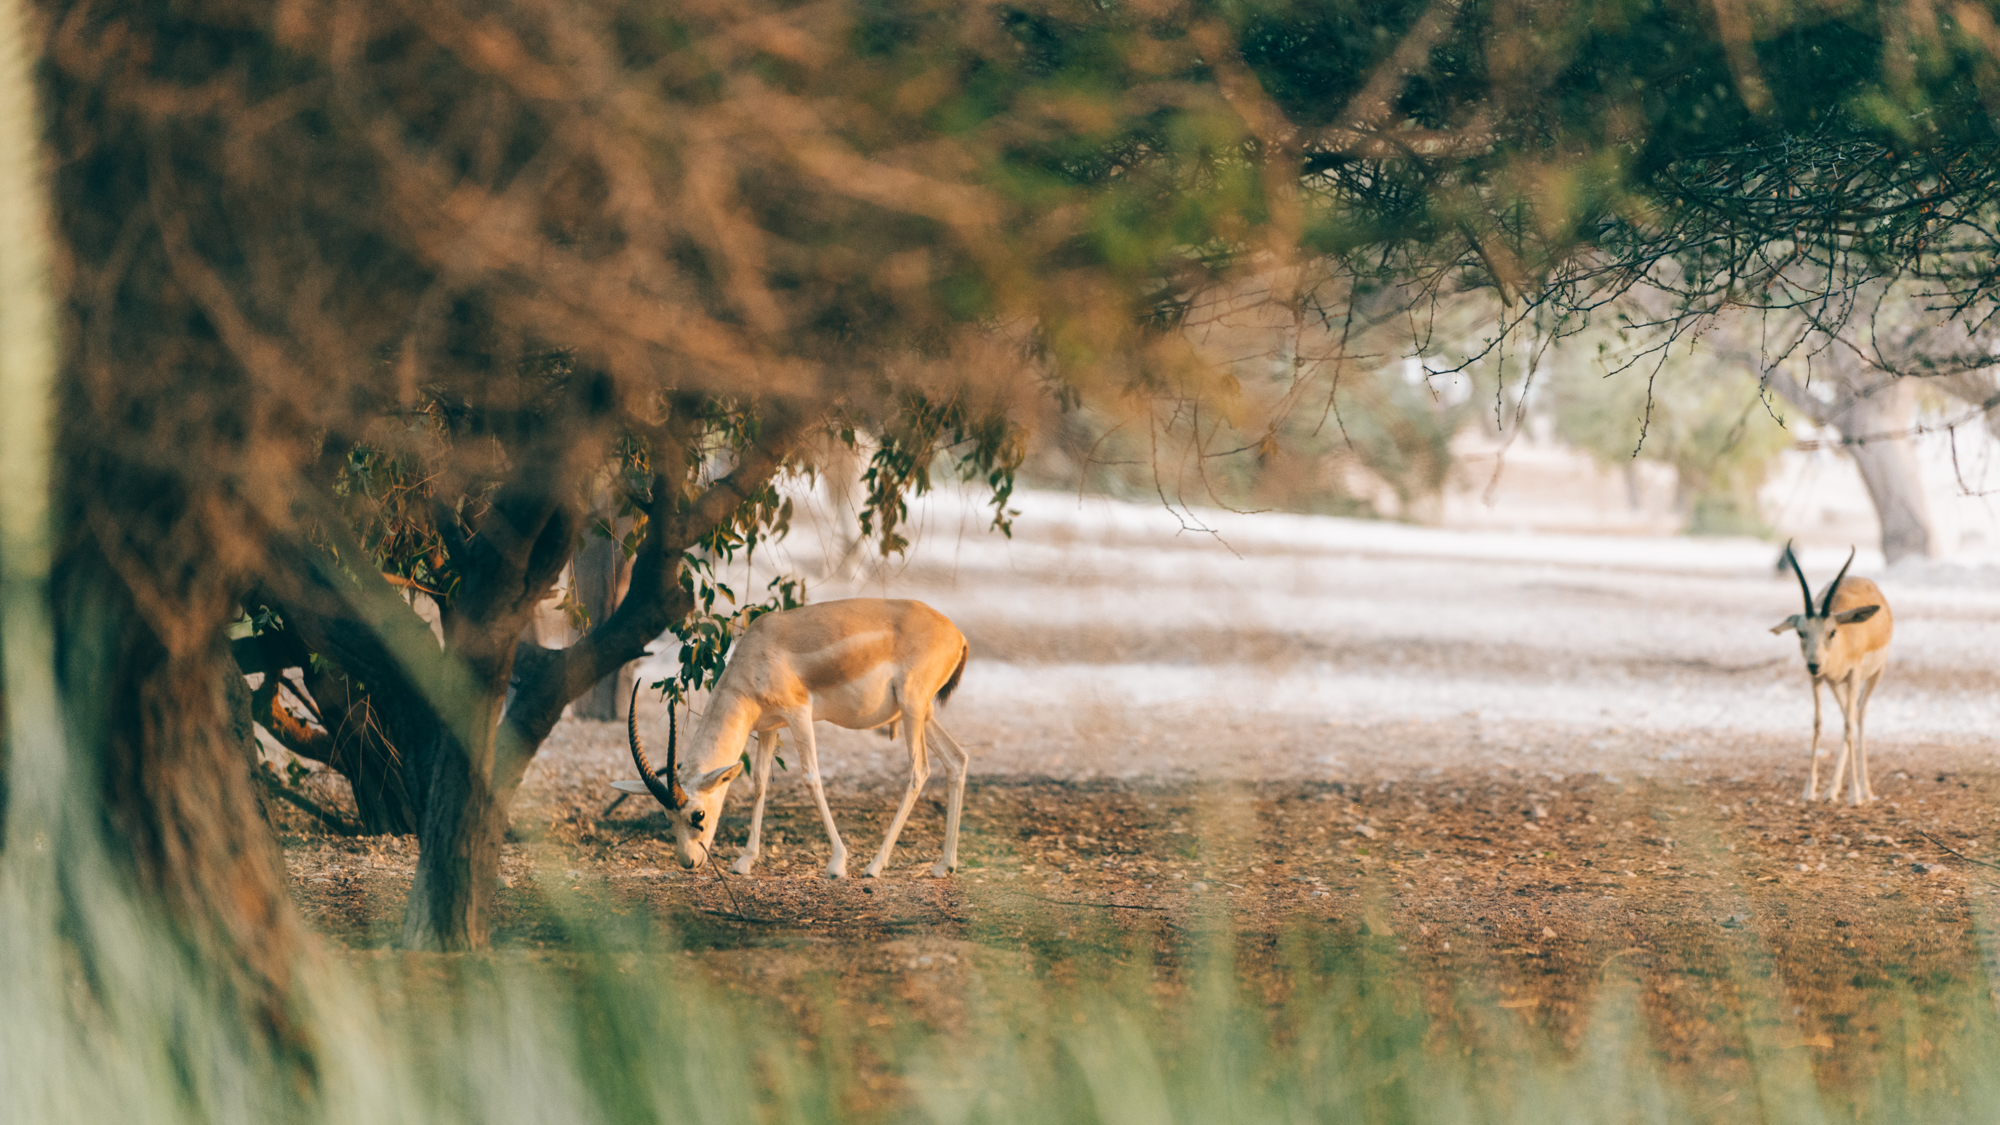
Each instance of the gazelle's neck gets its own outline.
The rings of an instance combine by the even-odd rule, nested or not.
[[[761,710],[753,701],[733,692],[719,692],[712,694],[688,741],[686,751],[681,758],[684,770],[692,774],[707,773],[737,760],[743,753]]]

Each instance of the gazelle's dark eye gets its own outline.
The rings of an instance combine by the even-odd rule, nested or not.
[[[705,817],[705,813],[701,810],[694,810],[689,815],[689,823],[691,827],[698,830],[702,827]]]

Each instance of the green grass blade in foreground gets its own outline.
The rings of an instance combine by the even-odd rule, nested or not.
[[[50,497],[56,355],[46,197],[40,175],[41,116],[36,108],[25,8],[20,0],[0,0],[0,483],[0,646],[0,691],[7,727],[0,735],[0,819],[10,803],[25,814],[11,819],[30,842],[45,830],[36,818],[62,786],[61,732],[54,671],[55,647],[47,594],[52,545]]]
[[[1977,981],[1894,996],[1906,1017],[1886,1043],[1876,1075],[1852,1084],[1820,1075],[1799,1045],[1783,1043],[1769,1013],[1785,982],[1742,971],[1770,994],[1747,1003],[1767,1042],[1744,1047],[1752,1066],[1725,1074],[1692,1073],[1654,1049],[1640,981],[1608,981],[1572,1049],[1534,1020],[1480,998],[1426,996],[1424,969],[1377,943],[1302,931],[1279,980],[1245,958],[1194,970],[1184,991],[1122,973],[1079,987],[1055,972],[976,972],[967,986],[971,1010],[963,1027],[875,1033],[829,993],[793,1024],[775,1005],[713,985],[699,954],[654,941],[618,948],[471,956],[360,953],[324,959],[306,975],[306,1010],[320,1044],[316,1092],[292,1090],[269,1060],[231,1051],[210,1022],[220,1010],[135,931],[114,968],[129,995],[104,1013],[80,1011],[57,983],[67,978],[57,957],[0,978],[7,1052],[24,1051],[45,1078],[0,1088],[0,1120],[89,1121],[128,1117],[171,1121],[513,1123],[936,1121],[941,1123],[1144,1122],[1618,1123],[1991,1120],[1996,1021]],[[856,1108],[841,1096],[858,1058],[888,1060],[891,1083],[907,1075],[908,1094]]]
[[[721,1125],[825,1119],[817,1107],[784,1097],[779,1088],[796,1067],[766,1030],[740,1020],[704,986],[662,979],[655,961],[670,964],[680,958],[665,950],[653,958],[585,956],[565,964],[512,957],[389,957],[371,961],[354,977],[335,980],[317,1010],[344,1033],[332,1038],[322,1120],[346,1122],[401,1120],[444,1123],[611,1122],[677,1121]]]

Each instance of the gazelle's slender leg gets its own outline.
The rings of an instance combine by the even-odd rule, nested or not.
[[[1841,744],[1830,783],[1826,791],[1827,800],[1838,800],[1843,779],[1850,760],[1852,725],[1851,721],[1853,689],[1852,675],[1832,681],[1827,684],[1842,715],[1842,733]]]
[[[1857,674],[1850,692],[1850,710],[1846,717],[1850,740],[1853,747],[1854,757],[1849,799],[1851,804],[1857,806],[1867,801],[1868,782],[1866,778],[1863,737],[1866,701],[1872,689],[1873,680],[1860,680]]]
[[[831,847],[831,855],[825,870],[829,878],[844,878],[846,874],[847,851],[838,831],[826,797],[819,767],[810,714],[793,713],[787,717],[805,776],[822,817]]]
[[[758,747],[754,767],[756,795],[752,813],[747,846],[730,869],[738,875],[748,875],[761,853],[761,829],[766,800],[771,764],[779,746],[780,734],[776,729],[757,734]]]
[[[1850,707],[1844,718],[1846,742],[1853,749],[1852,773],[1850,779],[1849,804],[1857,807],[1863,803],[1863,765],[1861,756],[1862,750],[1860,740],[1860,706],[1858,699],[1860,685],[1855,685],[1849,692]]]
[[[1820,759],[1818,747],[1821,734],[1821,680],[1815,676],[1810,678],[1814,708],[1808,784],[1804,794],[1804,800],[1810,802],[1818,797],[1818,778]]]
[[[1847,707],[1844,713],[1845,741],[1852,751],[1852,774],[1850,780],[1850,804],[1858,806],[1863,803],[1861,795],[1863,789],[1860,732],[1861,705],[1860,698],[1864,685],[1855,674],[1850,674],[1848,682]]]
[[[909,786],[887,831],[878,855],[862,873],[865,878],[878,878],[888,864],[895,844],[928,779],[929,773],[924,735],[925,720],[908,714],[907,702],[903,725],[911,766]]]
[[[1860,783],[1863,802],[1876,800],[1876,795],[1872,787],[1872,778],[1868,770],[1865,752],[1865,716],[1869,698],[1884,672],[1878,671],[1864,683],[1859,703],[1856,724],[1856,775]]]
[[[931,876],[942,878],[956,869],[957,863],[956,851],[969,758],[966,752],[933,716],[928,725],[928,729],[939,748],[949,779],[949,791],[942,856],[932,867]]]

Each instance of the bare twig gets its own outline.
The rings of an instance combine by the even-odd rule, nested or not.
[[[253,772],[271,794],[291,804],[316,818],[328,827],[341,834],[351,836],[365,834],[363,829],[285,785],[266,769],[260,768]]]
[[[1929,832],[1919,831],[1918,835],[1922,836],[1947,853],[1971,864],[2000,871],[2000,864],[1979,860],[1968,856],[1944,843]]]
[[[756,917],[728,911],[701,909],[698,913],[740,922],[764,925],[785,925],[781,920]]]
[[[717,881],[722,885],[732,904],[738,916],[747,918],[747,915],[743,915],[741,905],[721,868],[715,863],[712,849],[705,849],[709,867],[714,872]]]
[[[1169,909],[1161,906],[1093,902],[1056,899],[1021,891],[1003,890],[1001,893],[1059,905],[1089,907],[1105,909],[1118,909],[1165,912]]]

